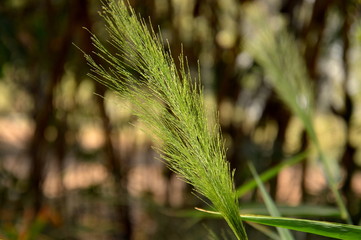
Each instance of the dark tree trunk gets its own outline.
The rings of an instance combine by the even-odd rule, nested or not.
[[[341,12],[344,22],[343,21],[342,31],[343,55],[342,55],[344,75],[344,89],[345,95],[344,104],[344,110],[340,115],[344,120],[347,126],[346,133],[346,144],[344,152],[341,161],[345,170],[345,180],[343,185],[342,190],[346,197],[348,212],[353,213],[351,217],[356,217],[357,213],[361,211],[360,207],[360,202],[353,191],[351,184],[353,176],[357,168],[354,157],[356,153],[356,148],[350,141],[350,135],[352,119],[352,115],[354,110],[354,105],[349,92],[348,93],[347,87],[349,80],[349,56],[350,40],[349,35],[351,24],[351,20],[352,14],[350,11],[350,1],[347,0],[343,1],[339,1]]]
[[[281,162],[285,157],[283,149],[284,141],[285,143],[287,129],[289,122],[291,118],[291,114],[289,110],[285,107],[283,103],[277,99],[277,97],[274,92],[267,101],[262,117],[262,121],[266,121],[273,120],[277,123],[278,129],[277,135],[274,141],[272,151],[270,158],[270,163],[269,167],[275,166]],[[271,196],[275,199],[277,191],[278,185],[278,177],[273,178],[275,179],[270,180],[270,192]]]
[[[308,75],[313,83],[313,91],[315,96],[318,96],[318,92],[320,91],[319,84],[319,74],[317,70],[319,57],[321,49],[321,44],[323,39],[323,35],[326,25],[327,10],[332,6],[333,1],[323,0],[316,0],[313,6],[311,18],[308,25],[304,25],[300,38],[305,47],[304,56],[305,61]],[[302,178],[301,182],[302,198],[305,201],[308,197],[306,186],[307,168],[307,159],[302,164]],[[305,130],[302,134],[301,145],[301,152],[305,151],[308,146],[309,139],[307,137]],[[318,99],[315,99],[316,105]]]
[[[307,68],[311,80],[316,81],[318,80],[317,64],[318,62],[321,48],[321,44],[323,39],[323,34],[326,26],[326,22],[327,12],[333,1],[327,0],[316,0],[313,7],[312,14],[310,21],[308,25],[304,27],[303,32],[301,37],[305,45],[305,50],[304,55]]]
[[[31,161],[29,191],[33,200],[33,204],[35,213],[39,211],[42,205],[43,194],[42,191],[42,186],[44,175],[44,170],[45,158],[47,151],[48,145],[44,137],[46,128],[48,127],[51,119],[54,115],[54,107],[53,103],[54,99],[54,91],[64,72],[64,67],[71,43],[72,29],[73,31],[74,11],[70,15],[69,21],[64,33],[59,40],[59,44],[54,49],[52,42],[55,39],[49,37],[46,52],[47,56],[44,56],[44,59],[48,59],[51,55],[55,57],[52,61],[50,68],[43,98],[39,99],[35,115],[35,128],[33,137],[30,144],[30,151]],[[49,1],[45,1],[45,11],[49,18],[48,20],[49,36],[52,36],[53,30],[52,22],[53,18],[51,13],[52,11],[52,7]]]
[[[116,226],[115,235],[115,239],[131,239],[133,230],[130,218],[130,204],[128,200],[127,181],[128,168],[127,168],[125,159],[121,159],[112,137],[114,131],[108,115],[105,108],[105,103],[103,98],[98,98],[97,101],[102,122],[102,127],[105,140],[105,144],[104,149],[106,158],[105,159],[105,164],[108,170],[114,178],[114,189],[115,197],[117,200],[114,205],[115,211],[116,223],[113,224]],[[90,30],[92,29],[92,21],[89,15],[89,0],[78,0],[80,23],[85,27]],[[95,50],[90,40],[89,36],[83,35],[84,47],[88,53]],[[106,90],[100,83],[96,83],[96,93],[104,97]]]

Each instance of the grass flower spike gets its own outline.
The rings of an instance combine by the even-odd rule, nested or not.
[[[110,47],[106,47],[96,36],[92,34],[92,41],[98,52],[94,53],[98,61],[87,53],[85,56],[91,69],[90,76],[96,80],[116,91],[123,97],[131,100],[135,107],[135,113],[145,125],[144,130],[156,139],[162,146],[157,149],[170,168],[180,175],[189,183],[193,185],[196,191],[210,200],[216,211],[220,212],[238,239],[247,239],[246,234],[239,213],[237,196],[233,184],[233,177],[228,163],[225,159],[225,152],[218,124],[210,128],[206,118],[200,80],[192,80],[186,61],[183,55],[179,57],[180,64],[178,69],[169,52],[165,51],[162,39],[156,35],[152,29],[147,27],[146,22],[138,17],[130,6],[122,1],[109,1],[104,4],[102,15],[106,22],[106,29],[109,35]]]

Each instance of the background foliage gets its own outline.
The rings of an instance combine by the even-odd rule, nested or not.
[[[83,55],[71,44],[74,43],[86,52],[92,51],[89,33],[81,27],[85,27],[100,36],[105,36],[104,24],[99,17],[100,2],[87,0],[3,0],[0,4],[0,209],[0,236],[6,239],[202,239],[210,229],[222,236],[222,221],[197,217],[195,213],[183,212],[194,206],[201,207],[205,204],[192,194],[190,189],[160,163],[153,159],[156,155],[150,147],[151,141],[129,124],[140,125],[125,107],[130,105],[85,76],[88,71]],[[251,178],[246,162],[252,160],[259,173],[275,166],[289,156],[305,150],[310,143],[300,123],[274,92],[268,80],[271,76],[260,61],[244,46],[258,31],[257,21],[274,29],[285,28],[292,36],[305,63],[305,71],[312,83],[306,87],[315,96],[313,121],[320,145],[326,155],[353,222],[359,224],[361,217],[360,200],[361,190],[359,118],[360,78],[360,2],[356,0],[314,0],[252,1],[218,0],[147,0],[129,2],[142,17],[151,17],[153,28],[160,26],[163,38],[168,39],[172,53],[177,58],[181,51],[181,42],[192,72],[196,71],[199,58],[206,105],[209,109],[218,109],[222,131],[228,149],[227,158],[236,170],[235,178],[237,187]],[[267,184],[270,194],[278,204],[300,206],[287,215],[341,221],[335,207],[335,201],[326,183],[312,146],[307,160],[283,170]],[[257,191],[253,190],[240,198],[242,210],[252,214],[260,210],[261,199]],[[267,239],[263,234],[249,230],[249,239]],[[297,239],[307,239],[311,236],[298,234]],[[286,60],[287,49],[278,56]]]

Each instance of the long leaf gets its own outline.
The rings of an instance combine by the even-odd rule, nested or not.
[[[321,217],[331,217],[335,218],[340,217],[340,214],[337,207],[318,205],[307,205],[291,206],[287,206],[277,205],[277,208],[282,216],[303,217],[314,217],[312,218]],[[258,204],[254,204],[246,205],[242,204],[242,208],[240,211],[241,214],[249,214],[266,215],[267,211],[264,205]]]
[[[241,215],[241,217],[244,221],[248,221],[262,224],[270,226],[280,227],[298,231],[310,233],[333,238],[337,239],[350,240],[361,240],[361,227],[359,226],[321,221],[308,220],[304,219],[299,219],[279,217],[274,217],[258,215]]]
[[[253,176],[256,181],[261,193],[267,208],[270,214],[274,217],[279,217],[281,216],[274,202],[267,192],[255,169],[253,164],[249,162],[249,167]],[[277,228],[282,240],[294,240],[293,236],[292,236],[291,232],[286,229],[282,228]]]
[[[336,218],[340,217],[340,212],[339,214],[338,208],[330,206],[317,205],[307,205],[291,206],[287,206],[277,205],[277,208],[282,216],[303,217],[311,217],[315,218],[320,217],[329,217]],[[167,209],[164,213],[171,216],[193,218],[200,218],[221,217],[216,215],[210,215],[204,212],[194,211],[194,209],[182,210],[177,210]],[[264,204],[242,204],[242,208],[240,210],[240,214],[246,214],[267,215],[268,212]]]
[[[267,170],[261,174],[259,176],[262,182],[266,182],[270,179],[276,176],[283,168],[294,165],[300,162],[306,158],[309,152],[305,151],[303,152],[298,154],[286,160]],[[253,189],[257,187],[257,182],[253,179],[243,184],[236,190],[238,198],[239,197],[241,197]]]
[[[281,217],[274,217],[261,215],[245,214],[240,215],[243,221],[247,221],[266,225],[270,226],[286,228],[292,230],[309,233],[332,238],[346,240],[361,240],[361,226],[357,226],[348,224],[335,223],[323,221],[310,220],[304,219],[291,218]],[[212,211],[196,208],[196,210],[214,215],[220,215],[220,213]]]

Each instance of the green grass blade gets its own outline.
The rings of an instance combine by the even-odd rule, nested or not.
[[[296,206],[287,206],[277,205],[277,208],[282,216],[303,217],[311,217],[315,218],[319,217],[326,218],[324,217],[332,218],[336,218],[340,217],[340,214],[338,208],[329,206],[302,205]],[[182,210],[177,210],[167,209],[164,214],[178,217],[195,218],[193,219],[200,218],[198,219],[214,217],[217,218],[222,217],[217,215],[210,215],[205,212],[198,211],[194,211],[194,209]],[[264,205],[265,204],[242,204],[242,208],[240,210],[240,214],[244,214],[267,215],[268,211]]]
[[[280,236],[275,232],[267,227],[263,225],[251,222],[247,222],[248,224],[257,230],[261,232],[271,239],[274,240],[279,240],[280,238]]]
[[[361,226],[357,226],[348,224],[335,223],[323,221],[310,220],[304,219],[291,218],[281,217],[276,217],[259,215],[247,214],[241,214],[240,216],[243,221],[247,221],[261,224],[271,226],[285,228],[292,230],[309,233],[332,238],[346,240],[360,240],[361,232]],[[220,213],[197,208],[195,209],[215,216],[220,215]]]
[[[300,153],[286,160],[267,170],[263,173],[259,175],[259,177],[262,182],[266,182],[270,179],[276,176],[283,168],[294,165],[300,162],[306,158],[308,154],[307,150],[304,152]],[[239,197],[241,197],[250,191],[257,187],[257,182],[253,179],[243,184],[236,190],[238,198]]]
[[[255,169],[253,164],[249,162],[249,167],[253,176],[256,181],[256,182],[264,200],[266,206],[268,210],[273,217],[280,217],[280,214],[274,202],[267,192]],[[282,228],[277,228],[277,230],[282,240],[294,240],[293,236],[292,236],[291,232],[286,229]]]
[[[256,215],[241,215],[241,217],[244,221],[248,221],[276,227],[280,227],[298,231],[310,233],[323,236],[337,239],[350,240],[361,240],[361,227],[359,226],[321,221],[308,220],[304,219],[299,219],[279,217],[275,217]]]
[[[323,164],[325,174],[326,178],[328,181],[329,186],[335,198],[336,203],[338,206],[340,210],[341,218],[345,220],[346,220],[347,223],[352,224],[352,221],[343,199],[339,190],[338,184],[337,183],[332,173],[330,164],[328,163],[328,159],[327,159],[318,142],[316,142],[316,147],[318,151],[320,159]]]
[[[317,205],[307,205],[291,206],[287,206],[277,205],[277,208],[282,216],[305,217],[311,217],[315,218],[319,217],[340,218],[340,213],[337,207]],[[248,205],[242,204],[242,208],[240,211],[241,214],[247,214],[266,215],[269,213],[263,204],[252,204]]]

